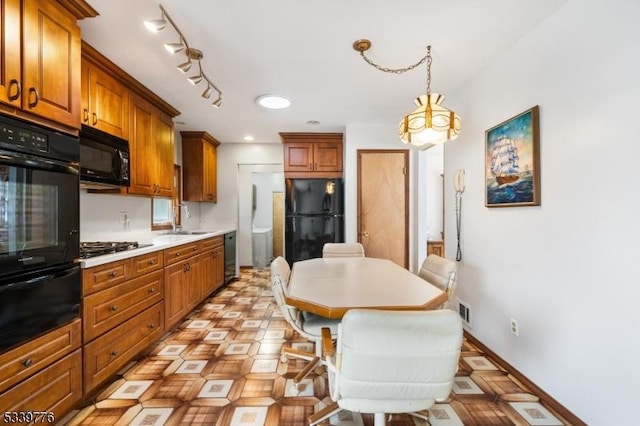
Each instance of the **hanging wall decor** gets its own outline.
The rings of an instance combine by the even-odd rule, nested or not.
[[[539,153],[539,108],[537,105],[499,124],[485,132],[485,175],[486,207],[535,206],[540,205],[540,176]]]

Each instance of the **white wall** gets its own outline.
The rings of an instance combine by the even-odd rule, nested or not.
[[[445,145],[445,171],[447,182],[456,168],[466,169],[466,190],[463,196],[463,260],[460,266],[458,296],[472,306],[472,334],[591,426],[636,424],[640,351],[638,310],[640,265],[637,258],[640,229],[637,221],[640,199],[635,181],[640,155],[636,123],[640,97],[638,43],[640,39],[640,3],[631,0],[603,1],[571,1],[458,91],[447,96],[455,102],[464,124],[460,138]],[[486,208],[484,197],[484,131],[538,103],[540,107],[541,170],[541,207]],[[446,257],[455,257],[454,194],[450,185],[445,185]],[[509,318],[519,320],[520,336],[510,335]]]

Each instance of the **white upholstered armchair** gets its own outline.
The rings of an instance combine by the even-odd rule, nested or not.
[[[455,295],[457,284],[457,263],[453,261],[431,253],[424,261],[418,274],[420,277],[447,292],[448,300],[440,307],[444,308],[448,308],[452,302]]]
[[[272,293],[286,321],[299,335],[315,344],[315,353],[295,349],[284,346],[281,353],[281,361],[286,363],[289,357],[302,359],[310,361],[301,372],[295,376],[293,382],[296,389],[300,390],[299,385],[315,367],[323,363],[321,358],[323,339],[330,342],[337,337],[337,331],[339,320],[332,320],[308,313],[304,315],[296,308],[287,304],[285,299],[288,289],[288,282],[290,271],[288,264],[282,257],[277,257],[270,265]]]
[[[407,413],[425,419],[429,416],[416,412],[429,409],[435,402],[448,397],[457,371],[463,336],[462,324],[458,314],[449,310],[417,311],[350,310],[344,317],[339,329],[335,354],[329,354],[326,360],[331,398],[335,403],[309,417],[309,425],[316,425],[342,410],[364,413],[374,413],[376,426],[387,424],[384,415],[394,413]]]
[[[323,258],[340,257],[365,257],[364,246],[360,243],[325,243],[323,247]]]

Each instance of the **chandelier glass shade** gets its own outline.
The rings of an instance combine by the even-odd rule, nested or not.
[[[403,143],[421,147],[428,144],[433,145],[444,143],[448,140],[453,140],[458,137],[461,127],[460,118],[458,114],[443,107],[441,104],[445,96],[435,93],[419,95],[414,101],[418,108],[408,114],[400,121],[399,130],[399,137]]]

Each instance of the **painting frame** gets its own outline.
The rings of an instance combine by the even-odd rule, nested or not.
[[[494,207],[540,206],[540,148],[539,125],[539,106],[536,105],[520,113],[485,131],[485,207]]]

